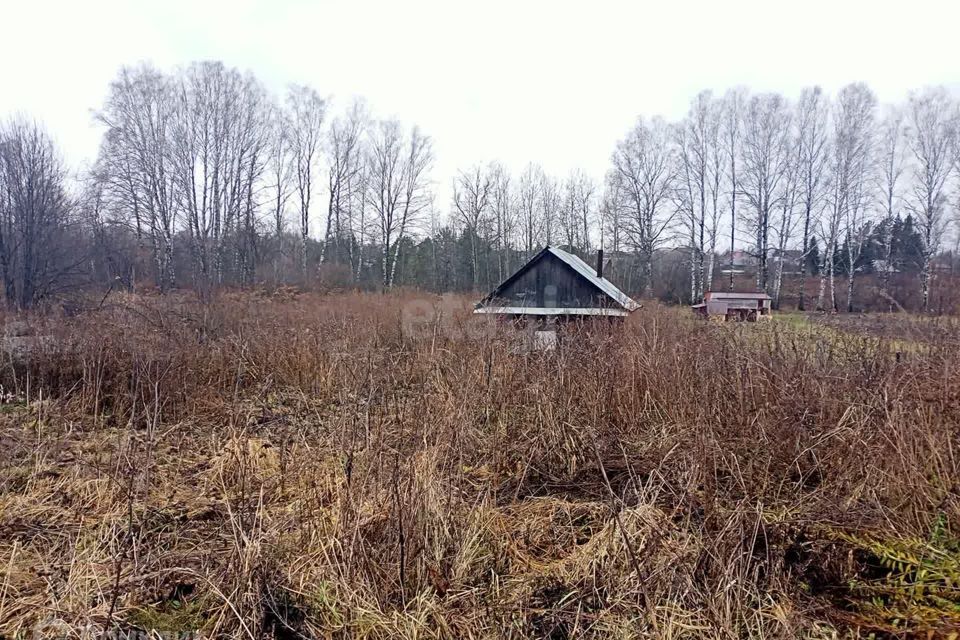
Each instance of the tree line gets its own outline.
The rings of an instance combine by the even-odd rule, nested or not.
[[[606,183],[602,214],[626,232],[624,239],[647,262],[651,247],[682,235],[689,256],[690,300],[698,301],[714,283],[717,249],[725,244],[729,258],[728,286],[732,288],[735,270],[733,260],[738,241],[755,260],[755,286],[780,300],[785,263],[791,249],[800,253],[799,309],[807,307],[805,278],[815,275],[819,280],[816,309],[838,309],[842,292],[837,277],[846,279],[845,307],[851,311],[857,274],[872,270],[878,274],[882,294],[887,297],[891,274],[916,268],[923,309],[929,309],[931,270],[951,218],[950,196],[955,193],[960,161],[957,105],[942,87],[912,93],[905,104],[880,108],[873,92],[861,82],[844,86],[832,100],[818,86],[803,90],[794,103],[775,93],[752,95],[732,89],[719,99],[705,91],[694,97],[687,116],[679,123],[641,119],[617,147]]]
[[[94,219],[132,235],[138,250],[150,253],[156,284],[163,292],[176,284],[173,256],[179,239],[187,255],[188,281],[203,293],[225,284],[249,286],[271,273],[274,279],[310,280],[317,267],[331,261],[350,265],[352,273],[361,273],[373,241],[378,245],[382,286],[391,287],[395,278],[400,241],[414,232],[416,222],[431,201],[429,171],[433,160],[432,141],[416,127],[406,128],[396,121],[372,119],[361,102],[328,122],[327,100],[310,86],[291,86],[282,102],[273,98],[256,78],[216,62],[200,62],[168,75],[147,66],[121,69],[97,118],[107,129],[89,184],[89,198],[97,204]],[[318,216],[324,223],[318,241],[311,226]]]
[[[579,168],[560,178],[531,163],[516,175],[498,161],[463,168],[452,178],[450,202],[438,202],[432,139],[417,127],[374,117],[365,102],[355,101],[333,114],[330,100],[311,87],[296,85],[276,97],[254,76],[218,62],[199,62],[167,72],[146,64],[120,69],[95,117],[105,132],[95,162],[73,178],[43,125],[18,116],[0,127],[0,268],[7,305],[24,308],[62,292],[80,288],[192,288],[205,298],[221,287],[289,284],[388,288],[404,284],[439,290],[480,290],[494,285],[545,244],[561,245],[584,256],[603,247],[620,281],[636,296],[664,295],[665,279],[671,279],[671,298],[698,302],[709,289],[735,287],[735,275],[745,270],[735,259],[746,251],[753,286],[780,301],[786,276],[798,282],[798,308],[853,309],[858,276],[869,273],[883,297],[893,299],[892,281],[895,274],[913,274],[923,309],[929,309],[935,263],[956,213],[951,201],[960,185],[960,111],[943,87],[913,92],[903,104],[881,106],[867,85],[852,83],[831,97],[819,87],[804,89],[794,101],[775,93],[751,94],[744,89],[696,94],[680,122],[641,117],[614,146],[606,174],[600,180]],[[680,293],[675,286],[681,276],[688,282]]]

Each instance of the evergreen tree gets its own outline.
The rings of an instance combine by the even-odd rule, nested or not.
[[[919,272],[923,265],[923,242],[921,234],[916,228],[912,215],[908,215],[900,224],[896,224],[899,220],[895,221],[892,237],[893,247],[892,258],[896,271],[900,272],[915,273]]]
[[[809,241],[809,246],[806,258],[806,264],[809,275],[817,276],[820,272],[820,255],[816,237],[811,237]]]

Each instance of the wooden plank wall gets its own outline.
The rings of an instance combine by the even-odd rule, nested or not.
[[[548,252],[539,261],[509,284],[497,299],[496,303],[505,306],[518,306],[560,308],[608,308],[616,306],[607,296],[598,290],[571,267]]]

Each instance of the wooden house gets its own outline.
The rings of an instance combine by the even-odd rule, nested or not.
[[[723,321],[731,320],[748,321],[756,321],[770,318],[772,298],[764,292],[714,292],[710,291],[705,294],[704,302],[691,307],[694,312],[702,316]]]
[[[592,268],[577,256],[552,246],[547,246],[505,280],[475,306],[475,314],[493,314],[516,318],[565,319],[593,317],[623,318],[641,306],[603,277],[603,251],[598,252],[597,269]]]

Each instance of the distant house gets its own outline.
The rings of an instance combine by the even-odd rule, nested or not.
[[[756,321],[770,318],[772,298],[764,292],[706,292],[703,303],[691,306],[695,313],[702,316],[723,321],[731,320],[748,321]]]
[[[736,250],[732,252],[732,261],[730,250],[718,257],[716,265],[720,268],[720,272],[727,274],[731,273],[731,267],[734,274],[741,274],[746,272],[757,265],[758,261],[756,257],[745,251],[741,250]]]
[[[753,266],[757,264],[758,260],[755,256],[748,252],[743,250],[737,250],[733,252],[733,262],[734,266]]]
[[[803,251],[787,249],[783,251],[782,259],[785,274],[797,274],[801,273],[803,266]],[[777,264],[781,258],[779,249],[774,249],[771,252],[770,263],[771,267]]]
[[[555,318],[564,319],[595,316],[622,318],[641,306],[603,277],[602,251],[598,252],[598,265],[596,270],[575,255],[552,246],[547,246],[505,280],[476,305],[474,313],[518,317]]]
[[[727,274],[744,274],[754,272],[759,263],[759,259],[756,255],[744,250],[734,250],[731,262],[731,252],[727,251],[716,259],[720,273]],[[788,249],[783,251],[783,265],[785,274],[796,274],[801,272],[803,263],[803,251]],[[767,268],[774,269],[780,260],[780,249],[772,248],[768,255]]]

